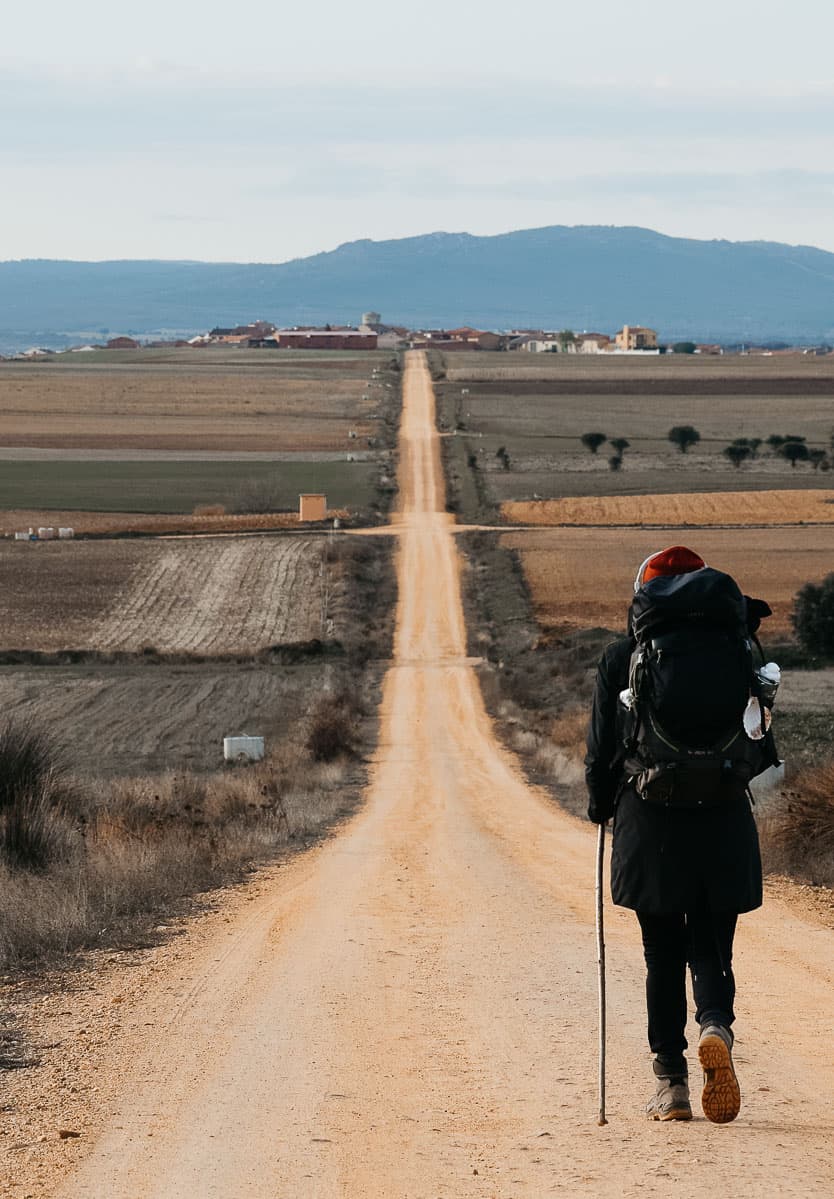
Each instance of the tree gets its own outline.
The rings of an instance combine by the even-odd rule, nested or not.
[[[817,448],[809,450],[808,458],[815,470],[817,470],[827,461],[827,454],[825,450]]]
[[[623,462],[623,458],[621,454],[610,456],[608,462],[609,468],[613,471],[618,471],[621,469]]]
[[[700,440],[700,435],[694,427],[690,425],[675,426],[669,430],[668,436],[668,440],[677,446],[682,453],[686,453],[691,446],[697,444]]]
[[[672,352],[676,354],[695,354],[697,347],[696,343],[689,341],[677,342],[672,344]]]
[[[566,329],[558,333],[558,339],[561,351],[562,352],[568,352],[568,347],[574,345],[576,341],[576,335],[572,330]]]
[[[588,432],[581,436],[581,443],[595,455],[599,448],[607,439],[607,435],[601,432]]]
[[[723,454],[732,462],[733,466],[738,469],[743,461],[752,456],[752,452],[749,445],[745,445],[734,442],[728,446],[723,450]]]
[[[505,446],[500,446],[496,451],[495,457],[501,462],[502,467],[505,471],[509,471],[511,466],[510,456]]]
[[[786,440],[787,440],[785,436],[773,434],[767,438],[767,443],[775,454]]]
[[[795,468],[797,461],[807,461],[809,458],[809,451],[807,446],[804,441],[790,440],[786,440],[778,449],[779,454],[790,461],[792,468]]]
[[[762,438],[755,437],[748,439],[747,443],[750,447],[751,451],[751,456],[756,459],[758,450],[762,443]]]
[[[811,653],[834,657],[834,573],[826,576],[820,584],[806,583],[795,596],[791,619],[797,638],[804,649]]]
[[[630,444],[628,440],[622,437],[618,437],[610,440],[610,444],[617,452],[621,456],[626,449],[629,448]]]

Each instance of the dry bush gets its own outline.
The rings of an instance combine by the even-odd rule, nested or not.
[[[224,505],[220,504],[201,504],[194,507],[192,514],[197,517],[207,517],[211,516],[220,517],[226,515],[226,509]]]
[[[144,943],[153,920],[182,910],[188,896],[238,878],[252,866],[271,857],[292,842],[307,843],[348,812],[355,795],[347,786],[345,761],[318,763],[304,747],[304,728],[292,730],[296,737],[263,762],[204,776],[179,771],[155,777],[101,782],[75,794],[73,818],[66,817],[62,828],[72,853],[51,853],[45,867],[37,871],[19,869],[0,854],[0,969],[47,964],[85,947]],[[27,813],[36,823],[25,835],[36,836],[37,811],[31,804]],[[339,696],[332,701],[332,711],[341,711]]]
[[[46,784],[36,789],[19,792],[13,803],[7,806],[0,817],[0,856],[10,869],[34,871],[43,871],[56,861],[70,859],[74,842],[73,829],[58,795]]]
[[[794,787],[784,795],[783,802],[778,811],[762,820],[760,831],[765,864],[768,869],[797,876],[817,885],[834,886],[834,761],[800,774],[794,780]]]
[[[590,711],[590,703],[582,707],[570,708],[556,716],[551,723],[550,734],[553,744],[557,746],[573,760],[580,760],[584,758],[585,748],[585,740],[588,727]]]
[[[356,696],[344,691],[336,695],[326,696],[318,703],[311,716],[311,725],[306,744],[312,759],[317,762],[331,762],[341,757],[354,757],[357,752],[359,735]]]
[[[73,829],[69,807],[72,797],[65,766],[58,747],[40,730],[8,720],[0,730],[0,857],[10,870],[43,871],[56,860],[65,860],[72,855]]]

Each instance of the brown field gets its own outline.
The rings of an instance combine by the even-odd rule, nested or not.
[[[222,767],[222,737],[239,733],[265,736],[269,741],[286,737],[286,727],[299,720],[327,683],[327,668],[323,666],[178,666],[138,665],[99,669],[81,666],[0,668],[0,703],[5,717],[44,730],[63,747],[72,770],[84,776],[154,774],[167,770],[204,770]]]
[[[325,539],[294,536],[272,538],[99,541],[0,545],[0,564],[5,582],[0,597],[0,648],[39,651],[89,650],[138,652],[150,646],[162,653],[255,654],[266,647],[329,635],[325,582],[329,578]]]
[[[680,355],[644,356],[531,354],[519,351],[500,355],[481,352],[447,354],[445,361],[445,380],[451,382],[556,379],[612,381],[618,386],[622,380],[646,383],[659,379],[682,383],[722,381],[732,380],[741,387],[748,386],[747,380],[760,381],[773,379],[834,380],[834,355],[819,357],[805,354],[696,356]]]
[[[286,451],[332,451],[346,448],[350,429],[358,433],[357,441],[376,434],[381,386],[368,387],[372,368],[389,362],[390,355],[335,356],[331,359],[261,352],[231,354],[185,351],[158,356],[132,355],[124,359],[93,363],[70,355],[44,363],[0,363],[0,444],[10,447],[24,446],[85,449],[130,448],[147,450]]]
[[[501,507],[502,514],[508,523],[535,525],[671,525],[679,527],[729,525],[768,525],[814,523],[834,524],[834,490],[795,491],[791,490],[765,491],[751,492],[691,493],[633,496],[588,496],[529,502],[505,502]]]
[[[668,528],[659,532],[625,528],[593,529],[568,528],[505,533],[500,544],[519,551],[526,578],[531,589],[537,620],[546,629],[558,632],[595,627],[623,630],[635,572],[645,557],[669,544],[686,543],[703,556],[709,565],[732,573],[745,593],[767,599],[775,614],[762,625],[762,636],[769,639],[791,636],[790,615],[794,594],[805,581],[822,579],[834,567],[834,527],[808,527],[804,528],[766,528],[698,530]]]

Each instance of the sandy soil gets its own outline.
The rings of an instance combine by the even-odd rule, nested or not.
[[[18,1088],[5,1115],[7,1194],[60,1195],[65,1199],[351,1198],[570,1196],[831,1196],[833,932],[809,909],[794,910],[772,895],[765,910],[741,921],[737,1055],[745,1106],[736,1124],[718,1128],[698,1118],[691,1125],[649,1125],[640,1114],[649,1087],[648,1055],[644,1044],[643,980],[633,916],[619,911],[608,915],[610,1009],[609,1125],[596,1127],[595,937],[593,936],[593,830],[559,812],[522,780],[517,764],[496,743],[465,648],[458,558],[443,509],[431,387],[420,356],[411,356],[402,427],[400,584],[395,660],[385,682],[380,749],[364,811],[339,836],[314,853],[267,874],[220,913],[134,971],[125,963],[86,983],[93,989],[45,1007],[40,1024],[41,1070],[18,1075]],[[25,1109],[25,1074],[41,1079]]]

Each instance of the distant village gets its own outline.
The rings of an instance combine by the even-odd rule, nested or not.
[[[91,353],[101,350],[138,350],[146,348],[187,348],[199,350],[217,346],[265,350],[366,351],[391,349],[432,349],[444,352],[511,352],[610,355],[635,355],[686,354],[719,355],[727,353],[773,356],[783,354],[832,355],[831,346],[769,346],[705,344],[687,340],[661,344],[656,330],[639,325],[625,325],[613,335],[590,331],[523,329],[499,332],[464,326],[452,329],[415,329],[383,323],[380,313],[367,311],[357,326],[335,325],[314,326],[298,325],[282,328],[263,320],[232,327],[218,327],[186,339],[162,340],[143,340],[128,336],[115,336],[100,344],[85,344],[68,348],[60,353]],[[15,356],[20,360],[41,357],[57,352],[33,347]]]

